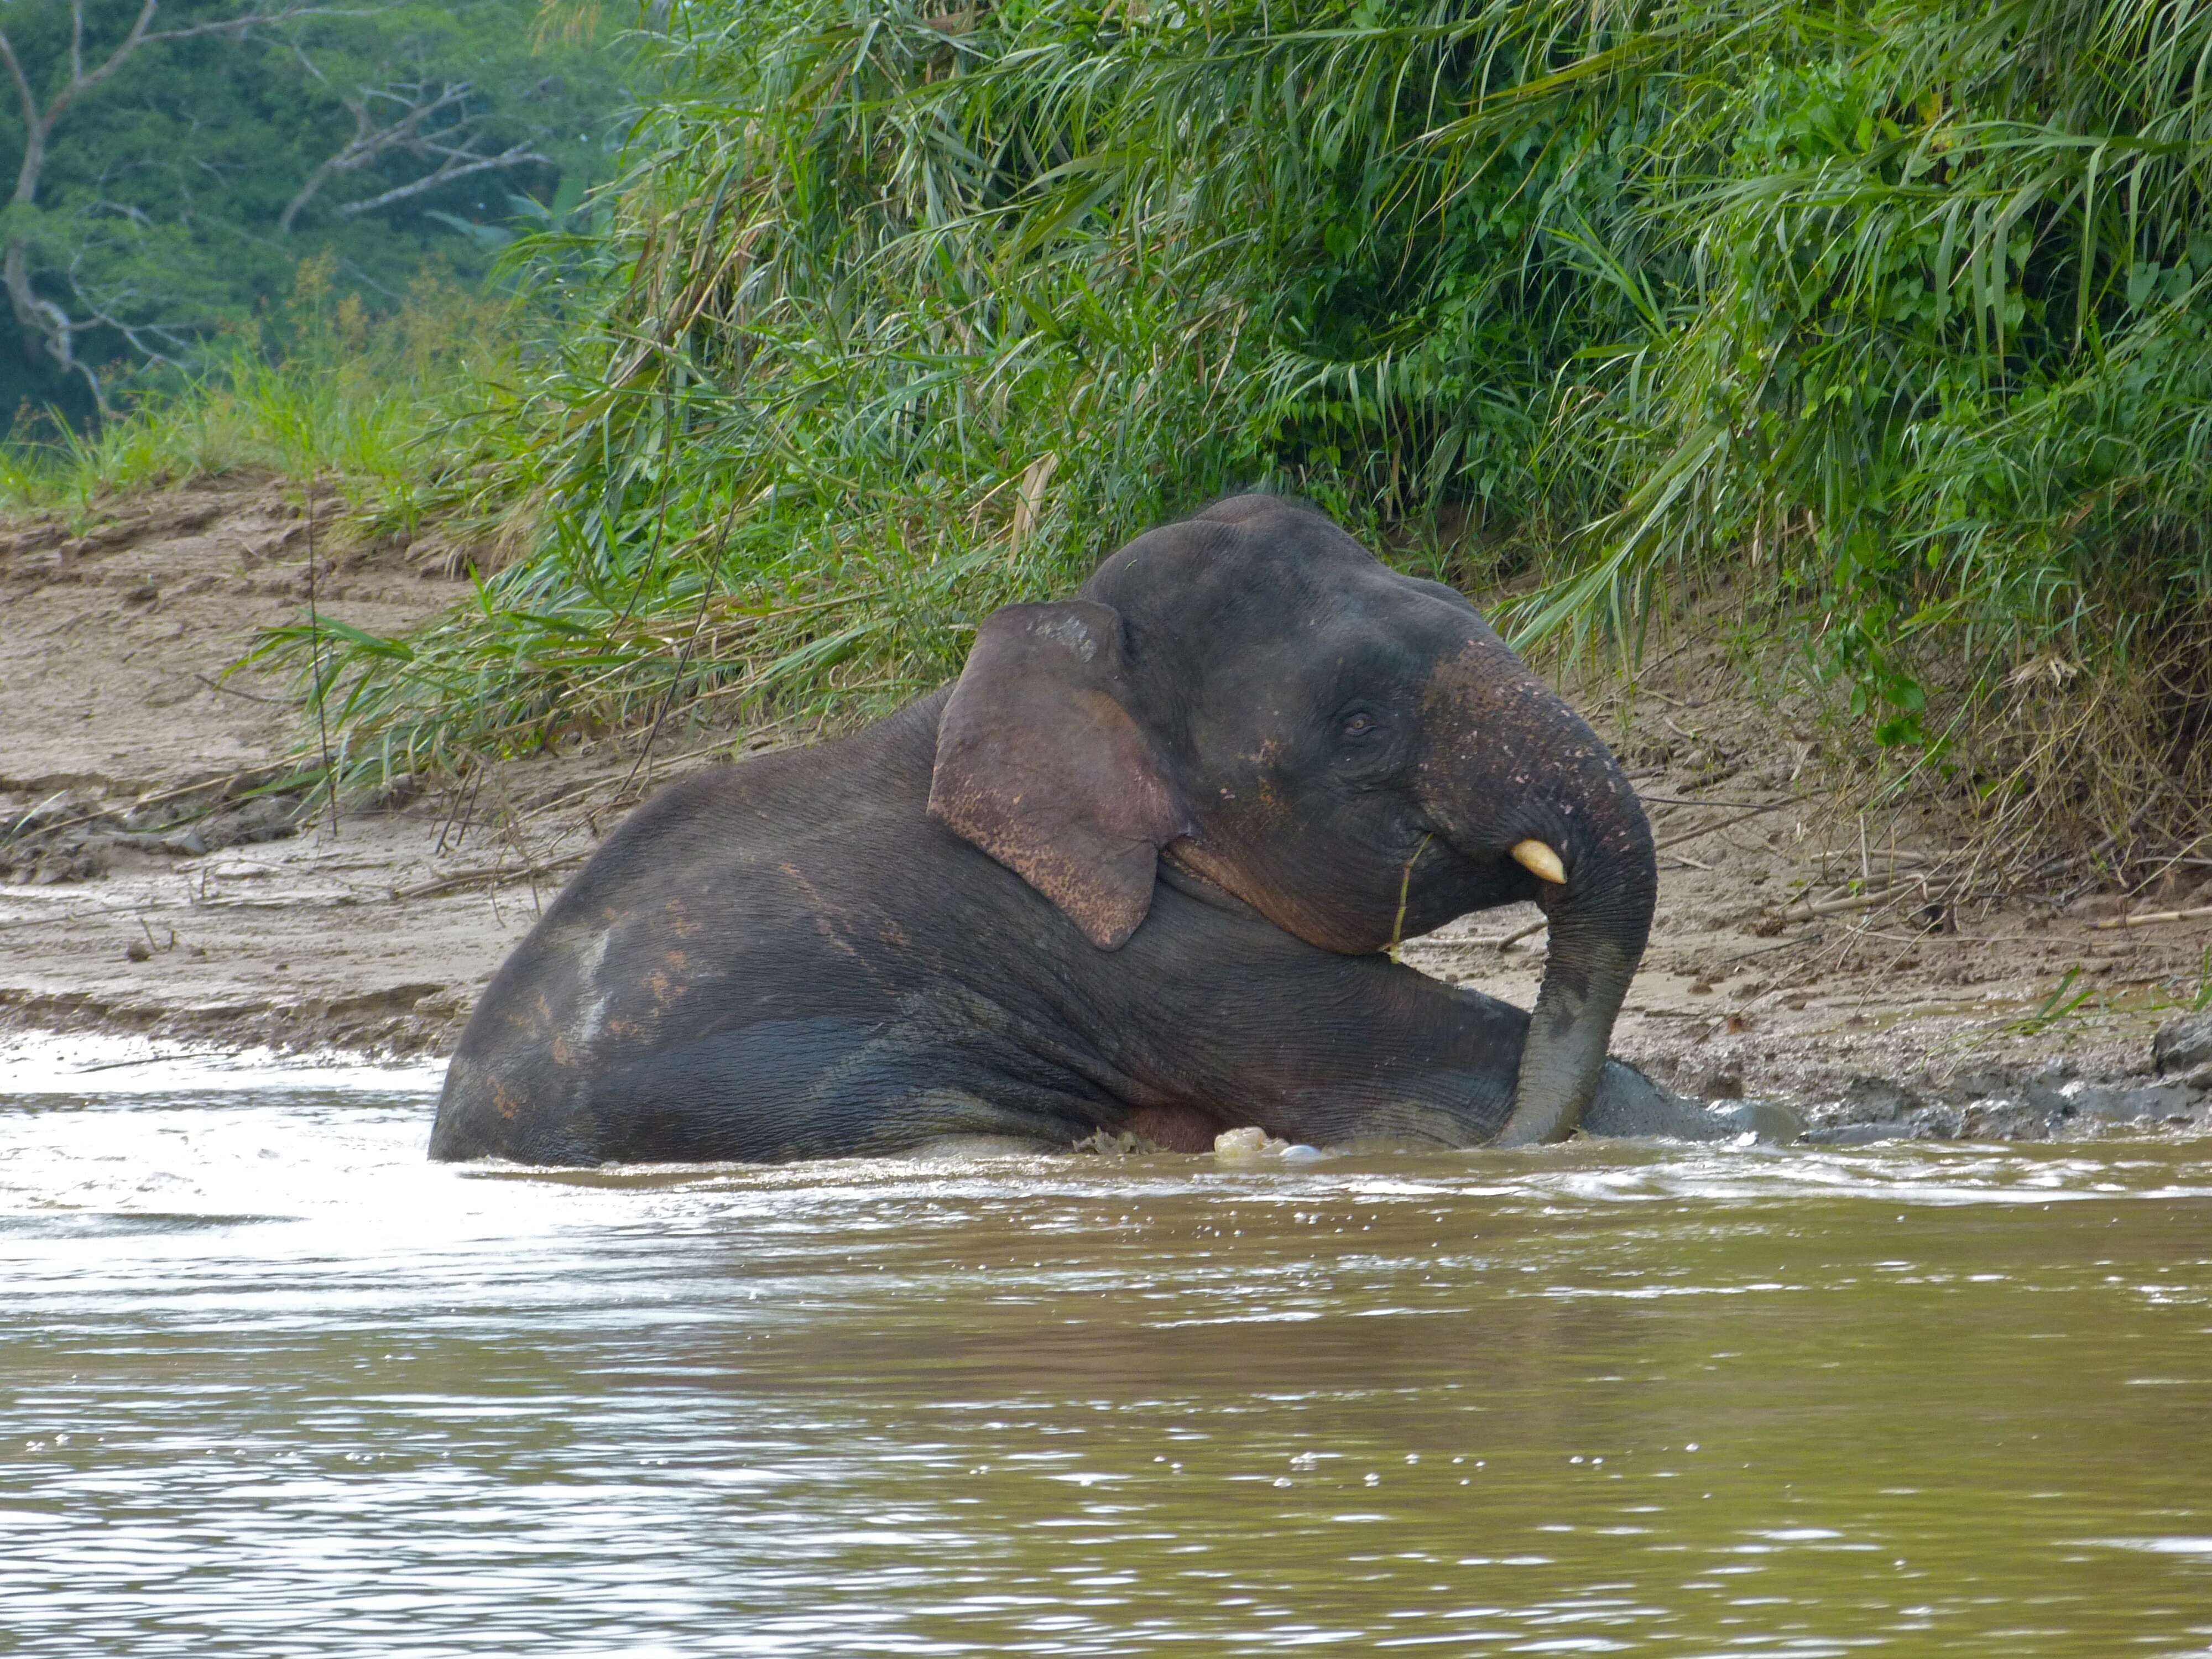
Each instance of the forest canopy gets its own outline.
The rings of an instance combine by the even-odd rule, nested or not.
[[[625,127],[616,59],[553,31],[540,36],[537,0],[299,3],[283,0],[14,0],[0,15],[0,177],[14,181],[0,230],[8,305],[0,310],[0,419],[25,404],[57,406],[80,424],[124,390],[191,373],[292,291],[301,259],[328,260],[338,290],[379,311],[396,306],[428,260],[473,282],[514,226],[564,214],[611,168]]]

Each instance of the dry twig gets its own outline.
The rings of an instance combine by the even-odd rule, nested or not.
[[[2212,906],[2201,906],[2183,909],[2154,913],[2142,913],[2106,919],[2092,924],[2095,930],[2105,931],[2170,924],[2194,921],[2212,920]]]

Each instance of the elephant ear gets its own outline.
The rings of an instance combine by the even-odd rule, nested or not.
[[[1121,616],[1109,606],[1086,601],[1006,606],[982,623],[963,673],[942,713],[928,808],[933,816],[1048,896],[1100,949],[1119,949],[1145,918],[1152,901],[1158,849],[1187,831],[1187,821],[1146,736],[1128,712]]]

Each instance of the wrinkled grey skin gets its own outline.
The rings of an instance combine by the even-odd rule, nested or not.
[[[1589,1133],[1709,1139],[1777,1125],[1711,1115],[1607,1057],[1607,1036],[1644,946],[1656,884],[1650,831],[1632,790],[1602,744],[1451,589],[1394,574],[1320,514],[1271,497],[1238,497],[1142,537],[1105,562],[1073,600],[1009,607],[982,623],[959,683],[842,742],[760,757],[694,778],[647,803],[594,856],[486,990],[450,1067],[430,1149],[441,1159],[497,1156],[535,1163],[790,1158],[911,1151],[963,1136],[1047,1148],[1123,1130],[1185,1151],[1242,1124],[1311,1145],[1516,1145]],[[1468,912],[1529,899],[1546,908],[1552,943],[1534,1015],[1393,963],[1387,947]],[[1555,851],[1566,879],[1543,883],[1511,854],[1530,838]]]

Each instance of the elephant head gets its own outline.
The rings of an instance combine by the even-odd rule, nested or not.
[[[987,619],[940,718],[930,811],[1052,900],[1100,949],[1118,949],[1146,916],[1160,856],[1227,890],[1297,938],[1338,953],[1372,953],[1474,909],[1533,898],[1549,917],[1551,950],[1500,1145],[1558,1139],[1573,1132],[1595,1087],[1617,1014],[1647,941],[1656,886],[1652,836],[1632,788],[1595,733],[1516,657],[1467,601],[1449,587],[1393,573],[1324,516],[1278,497],[1238,496],[1139,538],[1103,562],[1073,601],[1009,606]]]

